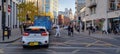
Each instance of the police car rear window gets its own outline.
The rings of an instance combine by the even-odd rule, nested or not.
[[[34,30],[30,29],[26,29],[25,32],[30,33],[40,33],[45,32],[45,29],[40,29]]]

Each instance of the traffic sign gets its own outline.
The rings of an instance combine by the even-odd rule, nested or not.
[[[8,5],[8,13],[12,12],[11,11],[11,7],[12,6]]]

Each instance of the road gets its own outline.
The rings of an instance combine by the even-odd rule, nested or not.
[[[119,43],[120,39],[119,38],[107,39],[102,39],[96,38],[89,36],[82,35],[77,33],[74,34],[74,36],[69,36],[67,35],[67,31],[65,30],[61,30],[61,37],[54,37],[54,35],[51,35],[50,38],[50,47],[48,49],[41,47],[32,48],[24,49],[22,47],[21,39],[18,40],[12,43],[0,44],[0,54],[120,54],[120,43],[119,45],[120,41]]]

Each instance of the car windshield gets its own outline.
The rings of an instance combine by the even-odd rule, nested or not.
[[[26,29],[25,32],[30,33],[40,33],[45,32],[45,29],[40,29],[34,30],[30,29]]]

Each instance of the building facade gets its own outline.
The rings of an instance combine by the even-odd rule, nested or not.
[[[71,21],[74,20],[74,16],[72,12],[72,9],[70,7],[69,13],[69,17]]]
[[[0,29],[2,29],[2,25],[3,27],[2,23],[4,23],[5,23],[5,26],[7,26],[11,28],[12,29],[18,28],[19,26],[19,20],[17,18],[17,4],[20,2],[17,0],[4,0],[4,12],[5,12],[4,15],[6,16],[2,17],[3,12],[2,14],[2,9],[3,7],[1,6],[0,15],[0,26],[1,24]],[[1,5],[2,5],[2,0],[1,0],[0,1],[1,1],[0,4]],[[3,22],[3,17],[5,20],[4,22]]]
[[[80,16],[80,11],[84,6],[85,8],[85,0],[75,0],[75,6],[76,12],[75,13],[77,18],[81,17]]]
[[[87,28],[88,25],[92,24],[92,26],[97,26],[99,30],[102,30],[110,32],[114,30],[116,30],[120,31],[120,0],[86,0],[86,7],[85,8],[81,10],[82,15],[83,14],[81,18],[82,18],[82,21],[84,21],[85,28]]]
[[[60,16],[64,16],[63,17],[62,23],[63,21],[62,25],[69,25],[70,22],[74,20],[74,16],[72,12],[72,9],[70,8],[71,9],[65,8],[65,11],[59,11],[58,14]],[[61,19],[57,20],[60,21],[61,21]],[[61,17],[57,17],[59,18]]]

